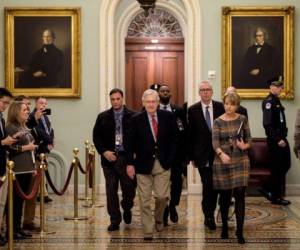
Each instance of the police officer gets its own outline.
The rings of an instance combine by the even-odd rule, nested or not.
[[[286,120],[284,112],[284,108],[281,103],[279,97],[279,96],[283,88],[282,76],[277,78],[274,78],[269,81],[270,87],[270,92],[268,96],[264,99],[262,104],[263,116],[263,124],[267,138],[267,141],[271,158],[272,166],[271,171],[271,175],[269,180],[261,191],[265,196],[266,198],[270,200],[272,204],[283,205],[285,206],[290,204],[291,202],[287,200],[283,199],[283,195],[285,186],[285,176],[290,167],[291,163],[290,154],[290,149],[289,144],[287,140],[287,134],[288,130],[286,126]]]

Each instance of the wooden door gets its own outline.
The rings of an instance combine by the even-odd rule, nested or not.
[[[135,110],[140,110],[142,106],[141,97],[144,91],[149,88],[150,85],[154,83],[162,83],[166,84],[170,87],[172,95],[171,102],[181,106],[184,101],[184,62],[183,39],[165,39],[161,40],[156,44],[149,43],[148,39],[127,39],[126,44],[126,82],[125,84],[126,88],[125,92],[126,92],[125,98],[127,106]]]

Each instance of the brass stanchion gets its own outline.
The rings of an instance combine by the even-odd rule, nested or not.
[[[86,216],[82,217],[84,216],[79,217],[78,214],[78,160],[78,155],[79,151],[78,148],[74,148],[73,153],[74,153],[74,157],[73,161],[74,165],[74,217],[66,217],[63,219],[68,220],[72,220],[77,221],[82,220],[86,220],[88,219]]]
[[[7,165],[8,165],[8,218],[9,216],[8,223],[8,248],[9,250],[13,250],[13,188],[14,172],[13,174],[14,163],[13,161],[9,161]]]
[[[92,171],[93,171],[92,188],[92,199],[91,204],[82,205],[85,207],[95,208],[99,207],[103,207],[105,205],[101,204],[96,204],[96,156],[94,144],[92,144],[91,147],[91,153],[93,156]]]
[[[47,167],[46,162],[46,155],[42,153],[40,156],[41,163],[39,167],[41,169],[41,173],[40,192],[40,236],[42,237],[49,234],[53,234],[56,232],[52,231],[51,232],[45,230],[45,207],[44,203],[45,189],[44,191],[45,185],[45,171]]]
[[[88,201],[92,199],[89,196],[88,198],[89,183],[89,174],[88,171],[85,175],[85,197],[79,198],[79,200],[81,200]],[[90,144],[88,140],[86,140],[85,143],[85,161],[86,171],[88,166],[89,160],[89,151],[90,145],[88,144]]]

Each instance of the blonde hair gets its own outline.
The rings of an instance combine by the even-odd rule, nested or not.
[[[223,98],[223,103],[225,103],[227,101],[232,104],[238,106],[240,105],[240,97],[237,93],[231,92],[230,93],[226,93]]]
[[[9,107],[7,115],[7,125],[16,125],[22,127],[26,127],[26,123],[20,121],[20,113],[22,108],[22,104],[23,105],[27,106],[21,101],[13,101]]]

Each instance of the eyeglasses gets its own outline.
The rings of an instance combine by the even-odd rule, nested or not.
[[[208,89],[201,89],[198,91],[203,92],[208,92],[213,90],[210,88],[206,88]]]
[[[0,102],[1,102],[6,105],[9,105],[10,103],[10,101],[4,101],[0,100]]]

